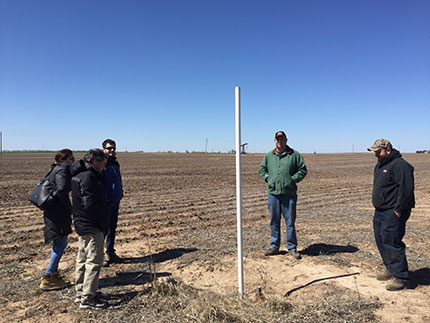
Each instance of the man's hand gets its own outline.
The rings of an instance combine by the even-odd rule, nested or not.
[[[394,210],[395,215],[399,218],[401,214],[398,212]]]

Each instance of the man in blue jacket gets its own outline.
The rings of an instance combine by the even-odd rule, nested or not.
[[[115,248],[114,248],[120,201],[123,196],[122,178],[120,172],[120,166],[116,158],[116,144],[114,140],[110,139],[105,139],[102,144],[104,152],[108,158],[106,166],[103,172],[103,179],[106,201],[106,205],[108,224],[108,230],[106,236],[106,259],[103,266],[108,266],[112,263],[121,263],[122,259],[115,253]]]
[[[375,277],[379,280],[384,281],[394,278],[394,282],[387,285],[386,290],[393,291],[401,290],[409,286],[410,275],[405,253],[405,245],[402,241],[405,233],[406,222],[410,216],[411,210],[415,205],[414,190],[414,170],[413,166],[403,159],[399,151],[393,148],[391,143],[385,139],[379,139],[367,150],[374,152],[378,161],[374,170],[374,180],[372,196],[372,201],[375,208],[373,221],[375,238],[377,246],[386,269]]]

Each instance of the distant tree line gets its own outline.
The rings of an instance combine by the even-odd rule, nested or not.
[[[59,150],[3,150],[3,152],[8,153],[55,153]],[[82,150],[77,150],[79,151],[74,150],[75,153],[85,153],[88,151]]]

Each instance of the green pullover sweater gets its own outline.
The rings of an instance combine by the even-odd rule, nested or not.
[[[281,154],[275,149],[265,154],[265,155],[260,165],[259,174],[261,178],[267,182],[267,189],[269,194],[278,195],[284,194],[287,195],[293,195],[297,194],[297,187],[296,183],[300,182],[307,174],[307,169],[303,158],[299,152],[294,150],[287,146],[287,150]]]

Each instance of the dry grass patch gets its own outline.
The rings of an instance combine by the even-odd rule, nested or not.
[[[374,311],[381,306],[379,302],[365,300],[348,290],[340,288],[335,285],[331,285],[318,300],[311,303],[303,303],[296,301],[291,302],[284,298],[278,297],[271,297],[256,299],[241,299],[234,295],[223,296],[206,290],[199,290],[171,278],[162,282],[155,283],[146,290],[138,294],[128,303],[100,314],[96,313],[95,319],[117,322],[123,321],[132,322],[239,322],[322,322],[376,322]],[[81,315],[80,320],[90,319]]]

